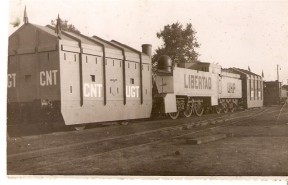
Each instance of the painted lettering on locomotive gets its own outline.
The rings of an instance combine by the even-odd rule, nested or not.
[[[192,75],[188,75],[184,74],[184,86],[185,88],[194,89],[194,88],[197,89],[210,89],[208,90],[212,89],[211,77],[202,76]]]
[[[235,93],[236,86],[235,83],[228,82],[227,85],[227,92],[230,93]]]

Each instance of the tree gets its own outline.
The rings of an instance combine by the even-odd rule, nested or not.
[[[187,24],[185,29],[179,22],[175,23],[171,24],[173,25],[168,25],[164,26],[164,30],[157,33],[157,36],[159,39],[162,38],[164,42],[164,44],[156,49],[156,54],[154,54],[152,58],[154,64],[156,62],[161,55],[167,55],[172,59],[173,63],[174,64],[178,63],[177,64],[185,62],[198,62],[198,58],[199,54],[195,51],[195,48],[199,48],[200,45],[197,41],[195,34],[197,33],[193,28],[191,23]]]
[[[67,20],[64,20],[60,19],[61,28],[62,30],[71,32],[76,33],[80,33],[80,32],[74,25],[70,24],[69,25]],[[57,19],[53,20],[51,20],[51,25],[56,26],[57,23]]]

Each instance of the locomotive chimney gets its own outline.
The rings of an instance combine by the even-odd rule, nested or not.
[[[143,44],[142,47],[142,52],[146,54],[151,57],[152,55],[152,45],[150,44]]]
[[[157,63],[157,68],[158,72],[163,73],[170,74],[168,73],[172,74],[173,70],[173,68],[172,70],[173,66],[172,61],[170,57],[166,55],[163,55],[159,57]]]

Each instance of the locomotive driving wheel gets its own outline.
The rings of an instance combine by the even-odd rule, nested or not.
[[[174,120],[176,120],[179,116],[179,111],[176,112],[168,113],[169,117]]]
[[[228,113],[229,107],[228,109],[228,104],[224,102],[223,104],[222,102],[222,109],[225,114]]]
[[[221,110],[221,106],[217,105],[214,107],[216,114],[220,114],[222,109]]]
[[[200,117],[200,115],[201,117],[204,111],[203,103],[201,102],[197,102],[195,103],[194,104],[194,110],[196,115]]]
[[[230,112],[233,112],[231,113],[235,112],[236,108],[235,104],[231,102],[230,104],[229,102],[229,108]]]
[[[191,116],[193,112],[192,105],[190,104],[188,104],[186,109],[182,112],[182,115],[187,118],[190,117],[191,117]]]

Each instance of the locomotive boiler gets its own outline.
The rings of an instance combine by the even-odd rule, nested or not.
[[[190,117],[194,111],[197,116],[201,116],[205,110],[215,110],[217,113],[230,111],[234,111],[242,97],[242,92],[240,76],[234,73],[222,72],[220,65],[200,62],[194,63],[184,63],[179,65],[179,67],[172,65],[171,59],[167,56],[161,56],[158,61],[157,72],[155,80],[157,88],[157,94],[154,95],[155,100],[158,104],[158,111],[161,113],[167,113],[173,119],[177,119],[180,114],[186,117]]]

